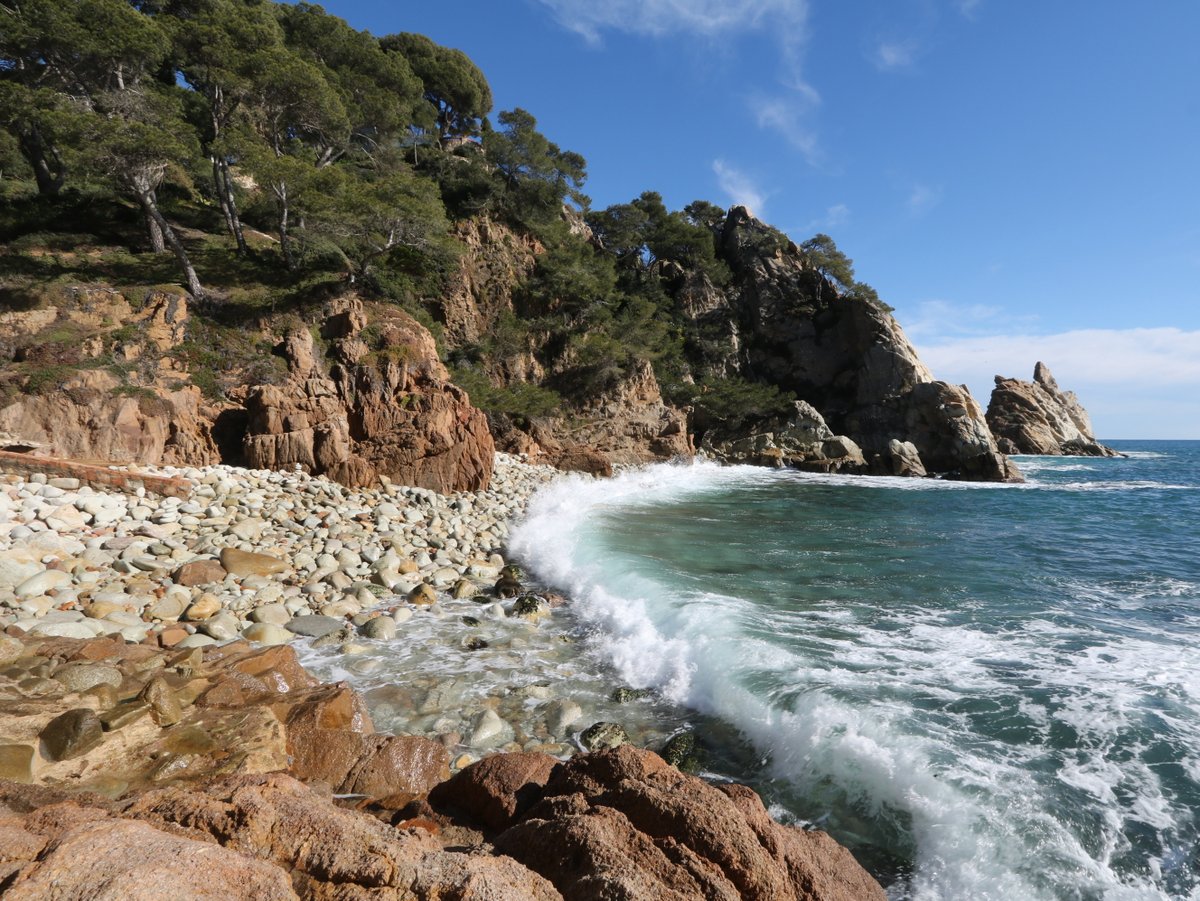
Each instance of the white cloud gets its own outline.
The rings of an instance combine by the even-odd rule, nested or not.
[[[994,374],[1029,378],[1037,360],[1049,365],[1064,386],[1069,388],[1071,379],[1094,384],[1160,386],[1200,386],[1200,331],[1187,331],[1173,327],[1122,329],[1085,329],[1046,335],[1020,334],[931,338],[918,342],[924,359],[943,379],[952,374],[955,380],[984,378],[989,381]]]
[[[882,71],[901,69],[910,67],[915,61],[918,51],[918,45],[912,41],[881,41],[875,48],[872,58],[876,67]]]
[[[912,187],[907,201],[907,205],[911,213],[916,214],[922,213],[941,202],[942,192],[940,188],[918,183]]]
[[[717,178],[718,186],[728,197],[732,204],[745,206],[755,215],[761,217],[765,210],[766,195],[748,175],[719,159],[712,162],[712,168]]]
[[[937,378],[967,385],[985,407],[989,399],[995,374],[1030,380],[1036,361],[1047,363],[1062,389],[1075,391],[1091,415],[1100,437],[1200,438],[1200,404],[1196,400],[1200,387],[1200,330],[1189,331],[1172,327],[1120,329],[1083,329],[1051,334],[1012,333],[984,335],[920,335],[920,325],[909,330],[921,356]]]
[[[724,35],[731,32],[756,30],[769,26],[784,29],[780,36],[785,42],[801,38],[807,15],[807,0],[605,0],[538,0],[550,9],[560,24],[592,41],[597,41],[603,31],[615,31],[652,36],[686,32],[708,36]]]

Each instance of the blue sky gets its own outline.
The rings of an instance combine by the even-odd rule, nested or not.
[[[326,9],[376,33],[413,30],[465,51],[488,75],[499,109],[526,107],[549,137],[589,160],[588,192],[598,208],[656,189],[674,209],[698,198],[747,206],[800,241],[823,230],[855,261],[858,276],[880,291],[938,378],[966,383],[985,406],[994,373],[1030,378],[1038,358],[1089,407],[1100,437],[1200,438],[1200,34],[1200,3],[1168,0],[1142,6],[1103,0],[1025,3],[997,0],[457,0],[388,6],[365,0],[328,0]]]

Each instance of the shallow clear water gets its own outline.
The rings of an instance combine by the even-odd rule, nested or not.
[[[897,899],[1119,899],[1200,898],[1200,442],[1123,442],[1128,459],[1017,458],[1029,481],[1024,487],[827,476],[705,465],[652,467],[600,482],[569,478],[542,491],[510,547],[539,577],[572,593],[572,614],[587,631],[583,647],[609,663],[620,678],[699,714],[701,729],[716,730],[714,769],[759,787],[781,815],[816,824],[849,845]]]

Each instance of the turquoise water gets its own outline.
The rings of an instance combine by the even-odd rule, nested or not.
[[[593,647],[626,679],[695,712],[698,724],[736,737],[714,752],[714,772],[753,782],[781,817],[818,825],[851,847],[897,899],[1200,899],[1200,442],[1121,442],[1126,459],[1016,458],[1029,480],[1024,487],[828,476],[709,465],[651,467],[601,482],[569,478],[540,494],[511,544],[538,577],[570,590]]]

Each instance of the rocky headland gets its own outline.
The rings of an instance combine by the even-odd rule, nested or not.
[[[997,375],[986,415],[987,423],[1003,453],[1016,454],[1110,457],[1121,456],[1118,452],[1099,443],[1094,435],[1089,415],[1073,392],[1061,390],[1047,365],[1039,361],[1035,367],[1033,380],[1029,382]]]
[[[164,470],[152,476],[114,469],[111,487],[88,487],[90,468],[64,465],[10,477],[0,491],[0,625],[0,834],[0,885],[8,898],[88,897],[449,898],[883,898],[882,891],[845,850],[823,834],[780,826],[749,788],[711,784],[680,771],[688,756],[677,741],[660,755],[634,747],[619,724],[593,721],[569,698],[526,691],[513,709],[486,703],[456,732],[451,708],[471,704],[425,671],[403,679],[430,728],[417,735],[377,732],[369,701],[345,682],[322,683],[301,665],[297,652],[349,661],[408,642],[417,623],[453,619],[456,650],[486,654],[479,621],[511,622],[530,643],[564,599],[533,590],[499,553],[509,519],[554,472],[498,454],[490,489],[447,496],[414,487],[348,488],[323,477],[222,467]]]

